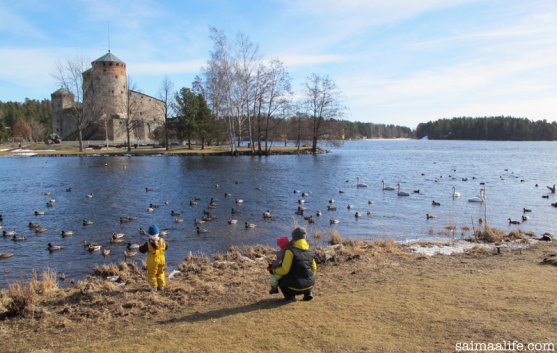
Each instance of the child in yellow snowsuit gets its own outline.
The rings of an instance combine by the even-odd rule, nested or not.
[[[150,236],[149,240],[139,247],[139,251],[143,253],[147,253],[147,270],[148,282],[152,291],[163,290],[165,286],[165,264],[166,266],[165,252],[168,247],[167,243],[163,239],[159,237],[160,229],[156,224],[150,226],[148,232]]]

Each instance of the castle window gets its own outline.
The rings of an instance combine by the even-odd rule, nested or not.
[[[112,66],[114,64],[112,62],[108,65]]]
[[[112,90],[112,94],[114,94],[114,90]]]
[[[116,80],[118,77],[118,75],[115,75]]]

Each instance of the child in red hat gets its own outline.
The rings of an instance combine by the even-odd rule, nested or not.
[[[286,248],[289,246],[290,242],[287,236],[281,236],[277,238],[276,244],[281,249],[276,252],[276,258],[270,265],[269,263],[268,269],[271,274],[269,281],[271,288],[268,294],[274,294],[279,293],[278,286],[279,279],[283,276],[273,274],[273,269],[280,266],[282,262]]]

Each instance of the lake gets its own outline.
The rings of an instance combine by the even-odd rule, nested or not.
[[[12,258],[0,260],[0,286],[29,276],[33,271],[51,267],[72,279],[78,279],[91,272],[94,265],[122,261],[125,245],[109,244],[112,232],[125,232],[126,242],[138,243],[147,239],[137,231],[154,223],[169,230],[167,260],[170,271],[191,251],[209,254],[225,250],[231,245],[274,244],[277,236],[288,235],[295,224],[306,225],[310,234],[318,230],[326,234],[335,228],[345,237],[368,240],[389,238],[401,241],[441,236],[447,226],[456,226],[459,237],[462,227],[477,227],[485,212],[490,225],[509,231],[513,229],[555,234],[557,208],[551,207],[557,198],[545,187],[557,183],[557,142],[424,141],[412,140],[370,140],[366,141],[349,141],[327,154],[255,157],[166,157],[162,156],[136,157],[4,157],[0,159],[0,212],[3,216],[3,230],[13,230],[27,237],[27,241],[15,242],[5,237],[0,238],[0,253],[15,253]],[[193,220],[201,218],[211,198],[216,200],[218,208],[210,210],[217,219],[202,225],[209,233],[197,235]],[[111,254],[105,258],[99,253],[89,253],[82,245],[83,240],[98,243],[111,249]],[[471,203],[466,200],[479,195],[481,183],[485,183],[486,203]],[[306,207],[305,215],[313,214],[315,223],[309,224],[295,212],[298,206]],[[397,196],[397,191],[383,191],[382,181],[409,193],[408,197]],[[521,220],[524,208],[530,208],[529,220],[519,225],[510,225],[507,219]],[[30,221],[49,229],[39,236],[27,227]],[[47,247],[48,242],[65,247],[62,251],[49,253]],[[137,216],[136,220],[122,224],[118,220],[124,216]],[[62,238],[60,232],[66,229],[74,230],[74,236]],[[315,246],[329,239],[326,235],[319,240],[308,237]],[[269,209],[274,217],[264,221],[262,213]],[[330,199],[334,199],[335,211],[326,211]],[[256,229],[245,229],[243,222],[256,223]],[[151,213],[147,212],[150,203],[161,205]],[[93,219],[94,225],[82,226],[83,219]],[[453,200],[453,186],[463,195]],[[356,187],[357,177],[369,187]],[[53,207],[45,207],[50,198],[57,200]],[[201,198],[197,205],[189,206],[193,197]],[[232,217],[239,221],[235,226],[226,222]],[[44,216],[36,217],[33,211],[46,211]],[[427,220],[426,213],[435,214],[436,218]],[[330,225],[330,219],[338,219],[340,224]],[[172,210],[182,214],[178,217],[170,215]],[[304,197],[293,190],[310,193]],[[231,216],[232,207],[241,212]],[[175,218],[185,219],[183,223],[175,223]],[[315,217],[316,210],[323,212],[321,217]],[[245,200],[241,205],[234,201],[239,198]],[[135,261],[145,259],[140,254]],[[356,219],[355,212],[363,213]]]

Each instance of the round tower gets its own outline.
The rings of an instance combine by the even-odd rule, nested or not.
[[[60,88],[51,94],[52,125],[52,131],[62,137],[64,137],[71,131],[65,131],[64,127],[69,124],[64,124],[64,117],[68,115],[67,113],[67,109],[73,108],[75,103],[74,100],[74,95],[70,91],[65,88]]]
[[[118,132],[113,129],[113,119],[125,117],[127,97],[128,91],[126,69],[126,64],[109,51],[109,52],[91,63],[92,68],[83,73],[84,111],[91,121],[108,127],[109,133],[108,138],[113,139]]]

